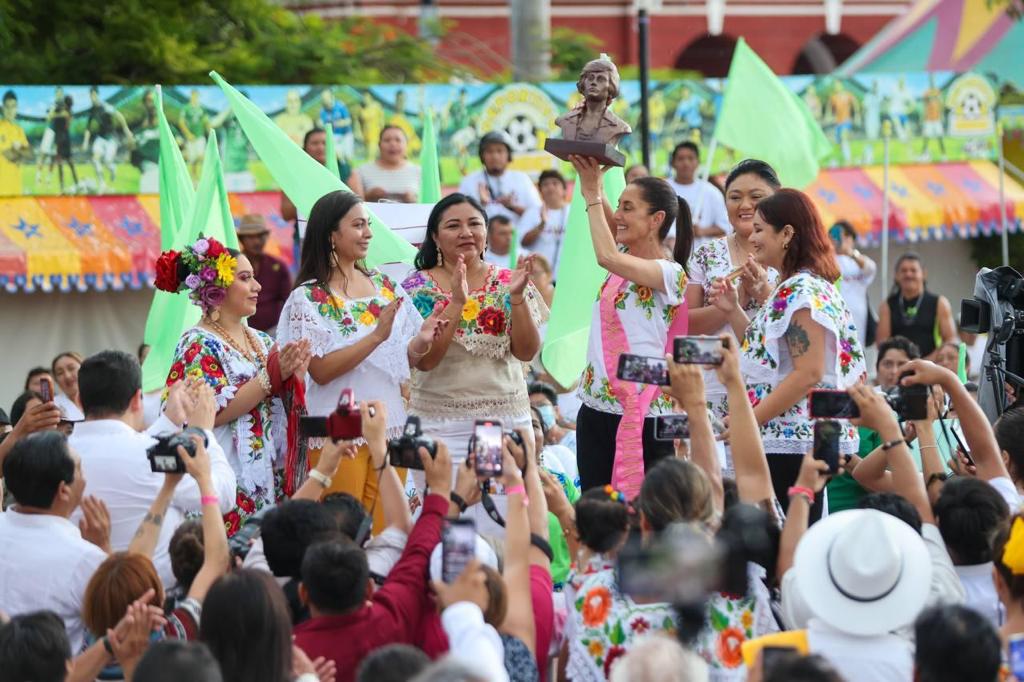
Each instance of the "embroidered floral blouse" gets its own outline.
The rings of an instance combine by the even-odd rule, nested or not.
[[[826,341],[824,374],[817,388],[845,389],[859,381],[866,373],[863,351],[858,340],[856,328],[841,296],[832,283],[803,270],[783,281],[750,321],[741,345],[741,368],[748,383],[748,397],[755,406],[769,395],[794,368],[784,335],[795,311],[808,309],[813,321],[824,328]],[[813,420],[809,417],[808,398],[804,397],[781,415],[761,426],[765,452],[802,454],[810,450],[813,444]],[[859,443],[856,427],[844,420],[840,441],[841,454],[855,454]]]
[[[735,269],[730,255],[727,238],[720,238],[707,242],[696,249],[688,264],[689,284],[700,286],[703,292],[705,305],[709,305],[713,285],[715,281],[728,275]],[[728,415],[728,411],[725,387],[719,381],[716,373],[712,368],[704,371],[705,392],[708,397],[709,408],[720,419]],[[755,299],[750,299],[743,309],[749,314],[755,312],[759,306]],[[778,282],[778,272],[770,267],[767,274],[769,282],[773,287]],[[725,333],[732,334],[732,327],[726,323],[720,330],[713,332],[715,336]]]
[[[401,384],[410,378],[407,346],[420,330],[422,319],[402,288],[385,274],[372,269],[369,274],[376,290],[372,296],[347,300],[337,296],[327,288],[312,281],[305,282],[293,291],[284,305],[278,328],[278,341],[281,345],[304,338],[310,341],[313,357],[322,357],[360,341],[375,330],[381,310],[397,298],[406,299],[395,318],[390,337],[353,369],[325,385],[318,384],[308,373],[306,379],[306,397],[308,414],[315,416],[326,416],[336,408],[342,389],[353,389],[356,400],[381,400],[387,405],[389,438],[399,435],[406,421],[406,412],[400,389]],[[311,439],[311,447],[322,446],[322,439]]]
[[[413,370],[409,413],[432,419],[518,418],[529,415],[529,403],[523,366],[511,353],[512,310],[509,289],[512,271],[490,265],[483,287],[470,291],[452,342],[440,364],[428,372]],[[421,316],[429,316],[437,302],[446,307],[452,295],[440,287],[427,272],[413,270],[401,284]],[[534,323],[539,328],[548,317],[548,307],[532,283],[528,283],[524,292],[524,299]]]
[[[682,266],[674,261],[658,260],[664,279],[665,293],[629,282],[615,294],[615,307],[628,334],[631,354],[664,358],[668,331],[683,300],[688,280]],[[603,356],[602,330],[604,323],[601,316],[600,299],[608,285],[607,279],[602,286],[598,301],[594,302],[586,364],[578,394],[583,403],[595,410],[622,415],[623,407],[613,392]],[[651,403],[648,415],[653,416],[674,412],[669,396],[660,393]],[[644,384],[637,384],[638,390],[643,390]]]
[[[286,435],[286,418],[280,398],[264,399],[247,413],[230,422],[214,427],[214,433],[237,477],[236,508],[224,516],[229,536],[235,533],[247,518],[269,503],[276,503],[282,495],[282,481],[279,470],[283,467]],[[166,382],[168,386],[186,377],[201,377],[214,390],[218,410],[224,409],[240,387],[253,378],[261,369],[215,333],[198,326],[184,332],[177,346],[173,363]],[[250,337],[262,345],[264,356],[269,352],[274,343],[270,336],[260,331],[249,329]]]
[[[614,560],[598,555],[571,573],[565,594],[569,611],[566,634],[569,651],[567,677],[575,682],[605,681],[615,660],[625,654],[631,644],[638,638],[655,630],[673,637],[677,628],[674,612],[668,603],[639,604],[620,592],[617,585]]]

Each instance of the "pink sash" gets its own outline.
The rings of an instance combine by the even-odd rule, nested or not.
[[[630,353],[628,336],[615,306],[615,300],[625,280],[617,275],[611,273],[600,296],[600,319],[605,370],[613,394],[623,407],[623,415],[617,430],[615,456],[611,484],[631,499],[638,495],[644,476],[643,443],[643,424],[651,404],[659,393],[660,387],[656,385],[647,385],[638,393],[636,383],[617,379],[618,358],[622,353]],[[669,328],[665,345],[665,353],[671,352],[675,336],[686,335],[688,327],[688,308],[684,299],[679,305],[672,323]]]

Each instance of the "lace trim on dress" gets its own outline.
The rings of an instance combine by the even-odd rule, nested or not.
[[[458,399],[454,398],[438,399],[427,398],[414,392],[408,408],[409,413],[434,419],[463,420],[469,418],[503,417],[520,417],[529,413],[529,400],[525,390],[517,390],[515,394],[500,398],[478,398]]]

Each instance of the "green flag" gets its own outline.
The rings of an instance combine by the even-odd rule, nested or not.
[[[327,162],[326,166],[329,172],[341,182],[340,169],[335,144],[333,123],[330,123],[325,131],[326,142],[325,155]]]
[[[211,131],[208,141],[198,187],[172,248],[178,250],[195,242],[200,234],[214,238],[231,248],[238,249],[238,241],[230,209],[215,133]],[[159,334],[152,340],[150,352],[143,366],[143,392],[156,391],[163,386],[171,367],[177,343],[183,332],[197,323],[201,315],[200,309],[191,302],[187,292],[173,293],[158,291],[149,316],[159,315]],[[157,302],[160,298],[168,301],[157,311]]]
[[[441,198],[441,187],[437,141],[434,129],[432,112],[427,108],[423,115],[422,149],[420,158],[421,172],[421,185],[419,199],[420,203],[429,204],[437,203]]]
[[[784,84],[746,43],[741,37],[736,45],[718,114],[714,136],[720,144],[730,147],[742,155],[764,160],[774,167],[784,185],[803,189],[816,178],[819,170],[818,160],[831,152],[830,144],[804,102]]]
[[[308,217],[314,203],[325,194],[339,189],[350,190],[346,185],[299,147],[256,106],[215,72],[210,72],[211,77],[225,92],[233,111],[247,138],[277,183],[296,207],[301,216]],[[374,228],[374,237],[371,242],[367,261],[372,266],[393,262],[412,263],[417,251],[410,243],[393,232],[374,213],[368,204],[366,208]]]
[[[166,118],[163,107],[162,88],[158,85],[156,89],[156,103],[158,119],[159,141],[159,156],[158,169],[160,193],[161,245],[162,250],[170,249],[188,211],[194,196],[194,189],[192,179],[179,147],[175,136]]]
[[[567,218],[557,275],[559,284],[556,288],[542,352],[542,363],[549,374],[562,386],[571,386],[579,377],[585,366],[593,306],[607,273],[597,262],[593,247],[585,203],[577,180]],[[614,207],[626,184],[622,168],[613,168],[606,173],[604,179],[605,195]]]

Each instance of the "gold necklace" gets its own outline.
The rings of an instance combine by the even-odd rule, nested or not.
[[[266,359],[261,349],[254,345],[250,336],[248,328],[243,325],[243,335],[245,342],[249,349],[248,351],[241,347],[222,325],[215,321],[211,320],[206,320],[207,324],[211,326],[226,342],[247,360],[257,366],[264,366],[266,363]]]
[[[746,262],[746,256],[749,255],[748,251],[741,246],[738,238],[735,232],[732,234],[732,238],[736,251],[739,256],[740,266]]]

